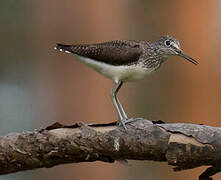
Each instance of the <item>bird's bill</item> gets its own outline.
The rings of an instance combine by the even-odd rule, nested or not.
[[[180,50],[181,51],[177,51],[177,55],[183,57],[184,58],[190,62],[196,65],[199,64],[197,61],[186,54],[184,52]]]

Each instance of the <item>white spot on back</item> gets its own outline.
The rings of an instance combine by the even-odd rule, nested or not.
[[[116,151],[119,151],[120,147],[119,140],[121,138],[117,137],[115,138],[114,139],[114,147]]]
[[[65,50],[65,53],[72,53],[69,51]]]
[[[90,157],[90,155],[88,153],[85,159],[87,161]]]

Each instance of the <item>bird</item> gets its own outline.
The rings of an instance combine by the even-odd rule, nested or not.
[[[84,64],[90,67],[99,73],[108,78],[112,80],[114,84],[110,94],[111,99],[115,108],[117,112],[119,124],[123,126],[124,129],[127,129],[126,124],[129,122],[131,122],[126,113],[117,96],[120,89],[124,83],[129,82],[136,81],[144,78],[154,72],[161,67],[162,63],[166,61],[169,57],[174,55],[179,56],[196,65],[199,63],[197,61],[188,55],[180,48],[180,44],[178,40],[168,35],[166,35],[161,37],[157,40],[153,42],[145,41],[147,40],[117,40],[98,43],[69,45],[60,43],[56,44],[55,49],[66,53],[72,54],[78,60]]]

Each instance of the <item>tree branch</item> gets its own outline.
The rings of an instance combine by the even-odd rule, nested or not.
[[[104,124],[86,125],[82,123],[78,123],[72,126],[64,126],[58,123],[42,130],[30,132],[16,133],[12,133],[6,136],[0,137],[0,174],[5,174],[37,168],[47,167],[51,167],[59,164],[97,161],[112,162],[119,160],[129,159],[140,160],[167,161],[169,165],[173,165],[176,171],[193,168],[205,165],[211,165],[199,178],[202,179],[210,179],[211,176],[221,171],[221,128],[208,126],[182,123],[156,124],[148,120],[139,118],[135,122],[127,124],[127,132],[121,127],[115,125],[115,123],[109,124]]]

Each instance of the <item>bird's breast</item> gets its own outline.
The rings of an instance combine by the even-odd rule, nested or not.
[[[148,75],[154,71],[154,69],[152,68],[146,68],[133,66],[129,67],[131,66],[127,67],[124,67],[124,69],[122,69],[120,77],[120,80],[124,82],[131,81],[135,81],[143,79]]]
[[[141,79],[142,79],[147,75],[154,71],[156,69],[154,68],[146,68],[142,66],[136,65],[111,65],[106,63],[100,62],[95,61],[95,60],[83,57],[79,57],[78,55],[78,59],[85,64],[106,77],[113,80],[114,81],[121,81],[125,82],[130,81],[135,81]]]

